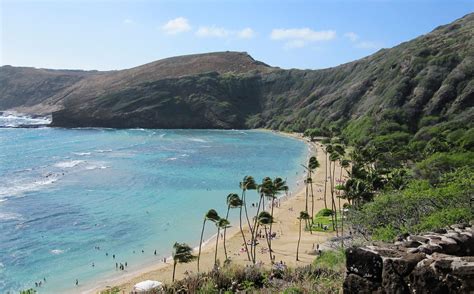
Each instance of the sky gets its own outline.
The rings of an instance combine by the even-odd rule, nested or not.
[[[0,65],[29,66],[41,68],[99,70],[111,70],[129,68],[171,56],[218,51],[246,51],[254,58],[271,65],[283,68],[317,69],[331,67],[367,56],[383,48],[389,48],[425,33],[474,11],[474,0],[398,0],[359,0],[267,1],[259,0],[155,1],[135,0],[123,1],[101,0],[64,0],[46,1],[0,0]]]

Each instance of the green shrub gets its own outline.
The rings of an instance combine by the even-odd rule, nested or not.
[[[435,229],[442,228],[455,223],[468,222],[473,219],[474,216],[472,210],[469,208],[445,208],[430,215],[422,219],[421,223],[417,227],[418,230],[423,231],[433,230]]]
[[[333,212],[331,209],[325,208],[323,209],[321,209],[316,215],[317,217],[324,216],[330,216],[334,213]]]
[[[466,152],[464,153],[456,153],[452,154],[446,153],[436,153],[427,158],[421,162],[415,165],[414,171],[414,175],[418,178],[427,180],[434,184],[438,183],[440,176],[445,173],[453,171],[458,168],[465,166],[474,166],[474,152]]]
[[[375,228],[372,237],[374,240],[378,240],[388,242],[392,242],[399,233],[390,223],[389,225],[381,227]]]
[[[345,267],[345,254],[343,250],[337,250],[335,251],[330,250],[326,251],[323,251],[321,255],[322,256],[317,257],[313,263],[317,268],[321,268],[326,269],[338,271],[343,270]]]

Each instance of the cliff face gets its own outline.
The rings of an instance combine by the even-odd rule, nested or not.
[[[403,112],[406,120],[416,122],[424,116],[435,115],[447,117],[460,116],[472,118],[474,98],[474,14],[470,14],[450,24],[438,28],[428,34],[390,49],[384,49],[366,58],[336,67],[322,70],[282,70],[254,60],[247,53],[227,52],[202,54],[169,58],[127,70],[89,73],[85,72],[61,73],[60,77],[44,78],[38,82],[32,82],[27,74],[18,76],[15,71],[20,69],[1,67],[0,72],[0,107],[42,112],[53,111],[53,125],[60,126],[143,127],[148,128],[249,128],[262,127],[300,131],[312,126],[322,126],[342,120],[346,122],[365,116],[375,117],[391,109]],[[41,70],[27,69],[32,72]]]

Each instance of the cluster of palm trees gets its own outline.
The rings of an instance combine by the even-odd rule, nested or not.
[[[330,203],[332,212],[331,216],[333,229],[338,237],[339,233],[340,229],[343,235],[343,225],[344,217],[341,215],[340,219],[342,224],[338,224],[338,211],[342,214],[341,199],[344,196],[339,193],[343,190],[342,179],[343,168],[347,171],[350,165],[350,160],[345,158],[346,153],[344,145],[338,142],[338,138],[333,138],[331,141],[324,144],[323,150],[325,154],[326,166],[324,188],[324,200],[325,208],[328,208],[327,197],[328,179],[331,199]],[[336,173],[336,167],[338,163],[340,168],[339,173],[339,184],[336,185],[337,176]],[[337,197],[337,203],[335,202]]]
[[[217,229],[214,264],[217,265],[217,256],[218,244],[222,229],[223,231],[223,243],[225,258],[228,260],[226,241],[227,229],[231,226],[228,220],[231,209],[239,209],[239,223],[240,231],[248,260],[255,264],[257,262],[256,249],[258,242],[259,229],[263,228],[265,232],[265,238],[268,248],[270,260],[273,262],[272,247],[271,248],[274,218],[273,216],[274,210],[274,201],[280,194],[288,191],[288,187],[285,180],[278,178],[273,179],[266,177],[263,179],[261,184],[257,184],[255,180],[252,176],[245,176],[240,183],[241,196],[235,193],[228,194],[226,199],[227,209],[225,218],[221,218],[215,209],[211,209],[206,213],[204,217],[197,260],[197,270],[200,271],[200,259],[204,233],[206,224],[209,221],[214,223]],[[249,217],[249,210],[247,206],[248,191],[253,190],[258,191],[258,203],[256,206],[256,215],[252,218]],[[246,221],[250,232],[247,236],[243,229],[243,221]],[[266,211],[265,198],[270,202],[270,211]]]

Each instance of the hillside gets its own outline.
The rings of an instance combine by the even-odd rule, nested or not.
[[[474,14],[470,14],[450,24],[439,27],[432,32],[390,49],[385,49],[363,59],[324,70],[284,70],[256,61],[246,53],[226,52],[191,55],[165,59],[130,69],[110,72],[73,72],[4,67],[0,68],[0,109],[15,109],[44,113],[53,110],[53,125],[66,127],[85,126],[167,128],[250,128],[263,127],[275,129],[300,131],[313,126],[342,129],[355,124],[364,124],[359,118],[377,119],[392,109],[396,109],[412,131],[416,131],[415,126],[422,117],[436,115],[448,121],[455,117],[464,121],[472,120],[474,95]]]

